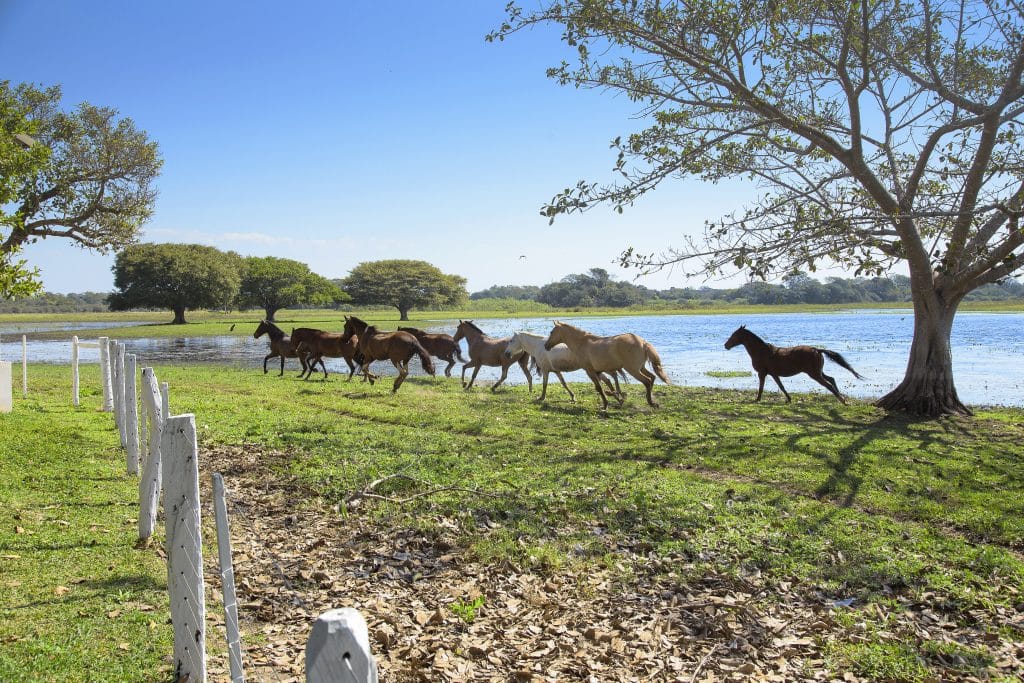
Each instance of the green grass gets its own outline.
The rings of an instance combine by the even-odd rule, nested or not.
[[[621,548],[664,559],[665,576],[682,583],[710,572],[747,576],[752,572],[798,586],[803,595],[855,599],[858,636],[828,649],[831,671],[853,670],[868,678],[911,681],[945,677],[955,660],[965,670],[984,672],[992,660],[984,634],[1000,634],[997,610],[1013,610],[1024,587],[1024,473],[1024,411],[1011,409],[980,410],[975,418],[917,421],[888,415],[862,402],[844,406],[819,395],[795,394],[793,403],[751,403],[752,392],[658,386],[659,409],[649,409],[634,384],[626,405],[599,415],[592,389],[580,383],[578,404],[569,404],[556,389],[543,406],[533,402],[525,387],[464,392],[453,379],[412,377],[392,396],[389,378],[371,387],[356,380],[304,381],[242,369],[164,366],[156,374],[170,384],[172,413],[193,412],[204,444],[252,444],[289,453],[284,469],[329,502],[338,504],[379,477],[403,472],[374,492],[397,499],[434,489],[456,487],[400,505],[380,502],[358,511],[428,526],[439,517],[461,520],[463,548],[472,556],[539,572],[622,565]],[[103,617],[114,605],[143,602],[164,607],[162,569],[150,554],[132,550],[134,510],[117,502],[134,500],[134,482],[126,479],[107,416],[95,414],[95,370],[83,371],[83,385],[93,389],[82,410],[67,407],[68,368],[31,366],[32,399],[11,416],[0,416],[0,552],[22,556],[0,570],[0,680],[31,667],[109,666],[94,654],[122,640],[138,644],[152,666],[168,651],[162,619],[156,630]],[[979,638],[956,652],[941,652],[913,637],[893,643],[874,605],[896,611],[924,603],[956,622],[974,625]],[[84,548],[97,514],[110,532]],[[12,514],[21,514],[36,535],[14,535]],[[106,676],[120,680],[146,679],[141,669]],[[39,449],[34,441],[52,433],[52,445]],[[69,617],[80,640],[67,643]],[[85,600],[86,607],[67,608],[69,597]],[[55,584],[73,588],[63,596],[52,595]]]
[[[705,375],[716,378],[729,378],[748,377],[754,374],[750,371],[726,370],[709,370],[704,373]]]

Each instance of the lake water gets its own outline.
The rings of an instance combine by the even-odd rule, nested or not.
[[[705,374],[710,371],[750,371],[749,358],[741,346],[727,352],[722,345],[734,329],[743,323],[765,340],[780,346],[799,344],[819,345],[840,352],[866,379],[859,380],[828,360],[825,371],[835,377],[843,393],[863,398],[879,397],[899,383],[905,370],[912,332],[912,311],[885,309],[809,314],[758,314],[560,318],[602,336],[628,331],[642,335],[657,348],[667,372],[676,384],[756,390],[756,376],[717,378]],[[972,405],[1024,405],[1024,313],[963,313],[957,315],[952,334],[955,378],[961,399]],[[125,340],[129,352],[138,354],[140,365],[182,362],[220,363],[257,369],[268,351],[266,337],[256,341],[249,335],[196,338],[146,338]],[[502,337],[521,330],[546,335],[551,329],[551,318],[480,320],[479,325],[489,336]],[[70,363],[69,340],[29,340],[29,362]],[[31,332],[0,324],[0,359],[21,360],[20,334]],[[784,379],[788,391],[826,391],[804,376]],[[453,333],[457,320],[441,320],[417,323],[429,331]],[[485,386],[498,377],[498,369],[484,368],[476,380]],[[329,372],[348,373],[343,361],[327,359]],[[82,350],[82,362],[98,362],[97,350]],[[526,382],[517,366],[508,373],[512,383]],[[379,362],[372,367],[382,374],[394,374],[390,364]],[[288,359],[285,371],[297,372],[297,361]],[[280,360],[272,358],[267,367],[274,373]],[[587,381],[583,373],[573,373],[574,381]],[[765,392],[778,392],[769,378]],[[88,329],[88,323],[72,323],[74,329]],[[420,372],[418,361],[412,362],[414,374]],[[556,383],[548,389],[561,392]],[[453,369],[457,377],[462,366]]]

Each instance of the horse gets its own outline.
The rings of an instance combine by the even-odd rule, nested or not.
[[[259,339],[264,333],[269,336],[271,353],[266,356],[263,363],[264,373],[267,374],[267,360],[276,357],[280,357],[281,370],[279,376],[283,376],[284,363],[286,358],[298,358],[305,373],[307,365],[305,353],[300,353],[287,334],[273,323],[267,320],[262,320],[254,333],[253,338]],[[319,361],[323,366],[323,360]]]
[[[446,377],[450,377],[452,369],[456,362],[467,363],[461,352],[460,348],[451,335],[430,333],[411,327],[398,327],[398,331],[406,332],[414,335],[424,348],[433,356],[449,362],[444,371]]]
[[[470,390],[482,366],[501,367],[501,377],[491,388],[492,392],[507,379],[508,369],[512,363],[518,363],[527,379],[529,389],[532,393],[532,377],[528,368],[528,355],[523,353],[509,357],[505,353],[510,337],[497,339],[488,336],[470,320],[460,321],[453,339],[456,343],[465,337],[468,346],[470,361],[463,365],[461,381],[464,389]],[[468,367],[475,368],[467,385],[465,379],[465,374]]]
[[[413,334],[403,331],[383,332],[354,316],[345,316],[343,341],[347,341],[357,335],[359,351],[363,355],[362,368],[365,377],[373,384],[375,377],[369,373],[369,364],[375,360],[390,360],[399,373],[392,388],[392,393],[396,393],[408,374],[408,364],[413,355],[418,355],[424,370],[431,375],[435,375],[435,368],[430,355]]]
[[[788,404],[792,399],[781,382],[780,376],[788,377],[804,373],[830,391],[841,403],[846,404],[833,378],[823,373],[824,359],[826,357],[849,371],[858,379],[863,379],[862,375],[855,371],[839,353],[823,348],[804,345],[789,347],[777,347],[764,341],[742,324],[729,338],[724,344],[727,351],[742,343],[750,356],[753,369],[758,373],[759,385],[755,403],[761,400],[766,376],[771,376],[785,396]]]
[[[574,352],[593,383],[602,401],[602,410],[607,410],[608,401],[599,380],[599,373],[625,370],[645,386],[647,403],[653,407],[658,407],[652,396],[652,389],[656,376],[667,384],[672,384],[662,368],[660,357],[651,344],[637,335],[629,333],[605,337],[598,336],[563,322],[555,321],[554,326],[544,346],[549,351],[562,342]],[[646,366],[648,360],[653,368],[653,374]],[[620,405],[624,402],[621,395],[616,397]]]
[[[298,376],[309,379],[314,368],[315,362],[319,362],[322,368],[325,381],[328,375],[323,357],[343,358],[350,369],[349,380],[351,380],[357,366],[361,362],[357,347],[358,340],[342,340],[343,333],[334,333],[312,328],[294,328],[291,337],[297,350],[305,352],[309,356],[310,360],[308,367],[304,366],[303,372]]]
[[[562,372],[576,371],[582,369],[582,365],[571,350],[562,343],[549,350],[544,348],[545,337],[525,332],[515,332],[506,346],[505,355],[510,358],[521,353],[527,353],[533,360],[533,364],[542,378],[542,393],[536,401],[544,401],[550,373],[554,373],[570,397],[571,402],[575,402],[575,396],[564,379]],[[611,392],[617,396],[621,394],[618,384],[618,376],[614,374],[615,388],[603,373],[601,377]]]

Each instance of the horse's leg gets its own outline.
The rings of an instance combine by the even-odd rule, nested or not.
[[[604,373],[599,373],[600,378],[608,389],[609,393],[614,394],[617,398],[621,400],[621,393],[618,388],[617,383],[618,385],[617,378],[614,387],[611,380],[609,380],[608,375]],[[616,377],[616,375],[613,371],[612,377]]]
[[[280,364],[280,368],[279,377],[284,375],[283,374],[285,362],[285,356],[284,354],[280,354],[281,361]]]
[[[646,393],[646,397],[648,404],[652,407],[660,407],[653,399],[652,392],[654,381],[653,375],[645,371],[645,369],[642,365],[638,370],[634,371],[633,369],[627,368],[627,372],[633,376],[644,385]],[[621,406],[624,399],[620,398],[619,401]]]
[[[356,366],[353,362],[351,358],[344,356],[344,360],[350,369],[349,375],[346,381],[350,381],[354,374]]]
[[[450,378],[452,369],[456,362],[451,356],[447,359],[449,362],[445,369],[445,376]]]
[[[532,394],[532,377],[528,367],[528,362],[529,358],[528,354],[524,354],[519,358],[518,363],[527,379],[528,383],[529,390]]]
[[[472,374],[468,385],[464,383],[465,390],[471,389],[479,371],[481,367],[479,363],[474,366],[474,370]],[[464,370],[465,372],[465,365]]]
[[[398,374],[392,388],[392,393],[396,393],[408,374],[408,361],[403,362],[392,360],[393,365],[397,368]]]
[[[773,374],[772,376],[774,380],[786,398],[786,402],[789,403],[791,402],[791,398],[781,382],[779,376]]]
[[[504,364],[500,367],[502,368],[501,375],[498,380],[491,388],[492,392],[496,390],[505,380],[507,377],[509,365],[504,365]],[[532,386],[531,389],[532,392]]]
[[[561,372],[555,371],[555,373],[561,384],[566,391],[569,394],[571,403],[575,403],[575,395],[568,386]],[[545,390],[547,383],[547,373],[545,373],[544,380],[544,384]]]
[[[364,381],[369,381],[372,387],[374,383],[374,377],[369,371],[369,366],[372,360],[368,360],[363,363],[362,369],[364,377]]]
[[[760,402],[762,396],[766,375],[767,373],[759,371],[758,374],[759,381],[758,392],[754,402]]]
[[[586,373],[593,383],[602,402],[601,411],[607,411],[608,403],[599,379],[594,371],[587,369]]]
[[[472,361],[464,363],[462,367],[461,378],[461,383],[464,388],[468,388],[466,384],[465,378],[465,374],[467,369]]]
[[[267,361],[271,358],[276,356],[276,353],[272,352],[266,356],[263,362],[263,366],[264,374],[267,374]]]
[[[830,391],[841,403],[846,404],[846,401],[839,391],[837,386],[833,377],[827,375],[819,371],[817,375],[809,373],[806,374]]]

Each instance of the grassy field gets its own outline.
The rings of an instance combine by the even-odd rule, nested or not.
[[[635,383],[626,405],[599,416],[592,390],[582,385],[575,406],[554,386],[545,405],[533,403],[525,387],[463,392],[454,379],[412,378],[393,396],[390,383],[306,382],[246,370],[205,367],[157,367],[159,378],[170,383],[172,413],[195,412],[204,447],[234,446],[286,454],[266,464],[266,475],[293,479],[330,514],[428,531],[443,522],[459,528],[453,552],[478,564],[546,577],[612,572],[623,591],[647,582],[693,590],[707,575],[724,576],[752,586],[762,609],[793,601],[820,615],[813,668],[874,680],[1015,680],[1024,646],[1024,472],[1024,411],[980,410],[976,418],[917,421],[890,416],[864,403],[841,405],[820,395],[794,395],[794,403],[751,403],[753,393],[658,387],[659,410],[647,408]],[[96,383],[86,370],[84,408],[69,408],[67,367],[33,366],[30,374],[31,398],[0,423],[0,680],[155,680],[169,651],[163,567],[153,551],[133,550],[135,482],[126,477],[108,416],[97,413]],[[350,508],[351,495],[377,481],[378,501]]]

